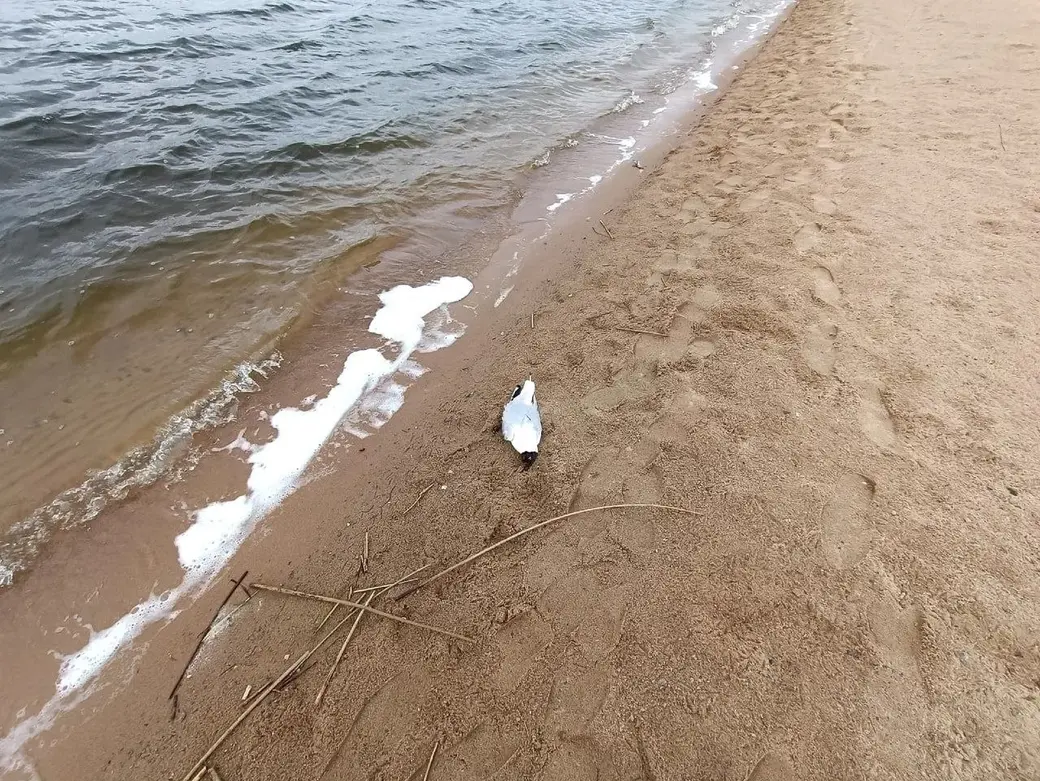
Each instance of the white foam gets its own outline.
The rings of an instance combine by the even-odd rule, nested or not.
[[[603,177],[600,175],[594,175],[589,177],[589,180],[594,188],[597,185],[602,181]]]
[[[504,301],[512,291],[514,286],[510,286],[502,290],[500,294],[494,303],[494,308],[498,308]]]
[[[447,332],[443,327],[453,322],[447,312],[447,306],[468,296],[473,285],[462,277],[446,277],[418,288],[402,285],[380,294],[381,305],[368,330],[387,339],[394,354],[387,359],[380,349],[359,350],[348,355],[334,388],[307,409],[283,408],[269,420],[276,433],[273,439],[262,445],[250,445],[248,462],[251,466],[245,493],[231,500],[212,503],[196,512],[192,525],[175,539],[180,564],[185,572],[181,585],[158,596],[152,595],[106,629],[93,633],[84,648],[63,658],[54,695],[36,715],[20,722],[0,742],[0,769],[10,770],[27,767],[21,753],[23,745],[50,727],[61,712],[91,695],[91,685],[107,664],[149,625],[170,617],[173,608],[182,597],[194,595],[223,568],[258,521],[300,485],[301,476],[322,447],[356,407],[362,407],[370,425],[382,425],[402,405],[405,387],[393,379],[396,372],[413,379],[423,371],[410,357],[413,352],[434,350],[452,343],[462,332],[459,328]],[[439,311],[436,328],[427,329],[426,318]]]
[[[547,211],[554,212],[569,201],[574,197],[574,193],[564,193],[562,194],[557,194],[556,197],[557,198],[556,202],[547,207]]]
[[[699,89],[710,91],[718,89],[717,83],[716,85],[712,79],[712,76],[710,68],[706,68],[697,72],[693,75],[692,80]]]
[[[169,608],[168,593],[160,597],[152,596],[105,630],[92,633],[87,645],[80,651],[64,658],[60,671],[56,689],[59,696],[66,696],[80,689],[92,680],[100,669],[110,661],[122,647],[139,634],[142,629],[167,613]]]

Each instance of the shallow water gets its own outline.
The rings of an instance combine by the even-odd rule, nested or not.
[[[589,142],[598,126],[680,86],[713,45],[712,31],[745,13],[776,4],[767,0],[635,0],[625,3],[531,0],[486,4],[455,0],[396,0],[388,2],[185,0],[154,5],[115,0],[82,2],[12,0],[0,6],[0,393],[0,578],[28,564],[51,525],[73,525],[97,513],[109,495],[118,497],[166,469],[183,450],[193,428],[225,417],[228,393],[247,390],[259,376],[237,368],[269,355],[277,337],[338,290],[358,267],[378,260],[398,277],[425,269],[496,211],[508,210],[534,170],[552,177],[551,150]],[[119,465],[118,470],[93,476],[94,488],[76,494],[86,472]],[[36,510],[70,487],[75,491],[41,513]]]

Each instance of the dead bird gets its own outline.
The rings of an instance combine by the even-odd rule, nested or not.
[[[520,455],[526,469],[532,465],[537,457],[542,431],[540,416],[535,395],[535,384],[531,378],[516,387],[509,402],[505,405],[502,415],[501,430],[504,437]]]

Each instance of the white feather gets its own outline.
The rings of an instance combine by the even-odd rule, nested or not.
[[[505,439],[511,443],[518,453],[537,452],[541,437],[542,430],[539,412],[535,395],[535,383],[529,379],[523,383],[518,394],[505,405],[502,416],[502,432]]]

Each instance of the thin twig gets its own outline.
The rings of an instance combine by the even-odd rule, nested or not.
[[[315,631],[319,632],[326,623],[328,622],[339,607],[338,605],[333,605],[317,627]],[[352,599],[355,592],[354,588],[350,587],[348,591],[347,599]]]
[[[252,684],[247,685],[242,696],[241,700],[243,703],[247,701],[252,690]]]
[[[202,775],[197,772],[205,768],[205,764],[242,722],[279,686],[288,679],[315,653],[322,648],[331,637],[354,615],[352,611],[342,619],[316,644],[309,650],[303,653],[292,663],[273,681],[266,686],[262,690],[236,719],[220,736],[188,772],[181,781],[194,781]]]
[[[474,639],[440,628],[414,621],[359,603],[318,594],[282,588],[255,582],[251,584],[254,589],[262,590],[337,604],[372,613],[397,622],[413,626],[470,643],[474,643]]]
[[[213,628],[230,621],[233,617],[251,601],[252,596],[250,593],[250,597],[237,604],[228,614],[215,622],[211,627],[211,632]]]
[[[199,781],[205,776],[207,772],[207,768],[204,766],[199,769],[199,770],[191,779],[191,781]]]
[[[702,513],[678,507],[645,503],[635,503],[600,506],[579,510],[560,515],[538,523],[521,530],[498,542],[491,545],[430,577],[402,593],[395,599],[399,600],[441,578],[459,568],[520,537],[543,527],[564,519],[590,512],[615,509],[640,508],[652,508],[672,511],[692,515],[702,515]]]
[[[409,578],[390,584],[383,584],[375,586],[361,588],[353,590],[353,594],[362,594],[391,588],[408,583],[415,582],[416,578]]]
[[[363,549],[361,560],[362,572],[367,574],[369,569],[369,533],[367,530],[365,533]]]
[[[606,238],[606,236],[598,231],[595,226],[592,226],[591,230],[598,236]]]
[[[215,621],[225,606],[238,589],[240,585],[248,575],[248,570],[237,581],[232,579],[233,587],[224,598],[211,618],[205,629],[199,637],[198,641],[182,670],[173,687],[167,699],[172,699],[176,694],[186,675],[188,670],[198,654]]]
[[[535,314],[532,310],[531,315],[531,325],[532,331],[535,327]]]
[[[614,240],[614,237],[610,230],[607,226],[603,221],[604,220],[599,220],[599,223],[603,228],[610,240]]]
[[[439,740],[434,745],[424,772],[423,781],[428,781],[431,769],[439,747]]]
[[[335,674],[348,645],[359,625],[361,620],[364,615],[364,611],[358,611],[356,618],[341,646],[333,663],[315,699],[315,706],[320,705],[328,686]],[[367,607],[378,594],[375,592],[370,592],[366,597],[363,604]]]
[[[631,333],[647,335],[663,338],[667,338],[668,335],[657,332],[647,330],[625,327],[615,326],[613,330],[617,330]]]
[[[1003,151],[1007,152],[1003,137],[1002,128],[1000,124],[998,124],[998,130],[1000,141],[1001,146]]]
[[[320,631],[321,629],[338,609],[340,607],[337,605],[333,605],[329,610],[317,627],[315,631]]]
[[[408,514],[411,510],[417,506],[425,494],[432,489],[435,485],[435,483],[431,483],[421,491],[415,501],[402,513],[402,517]]]

